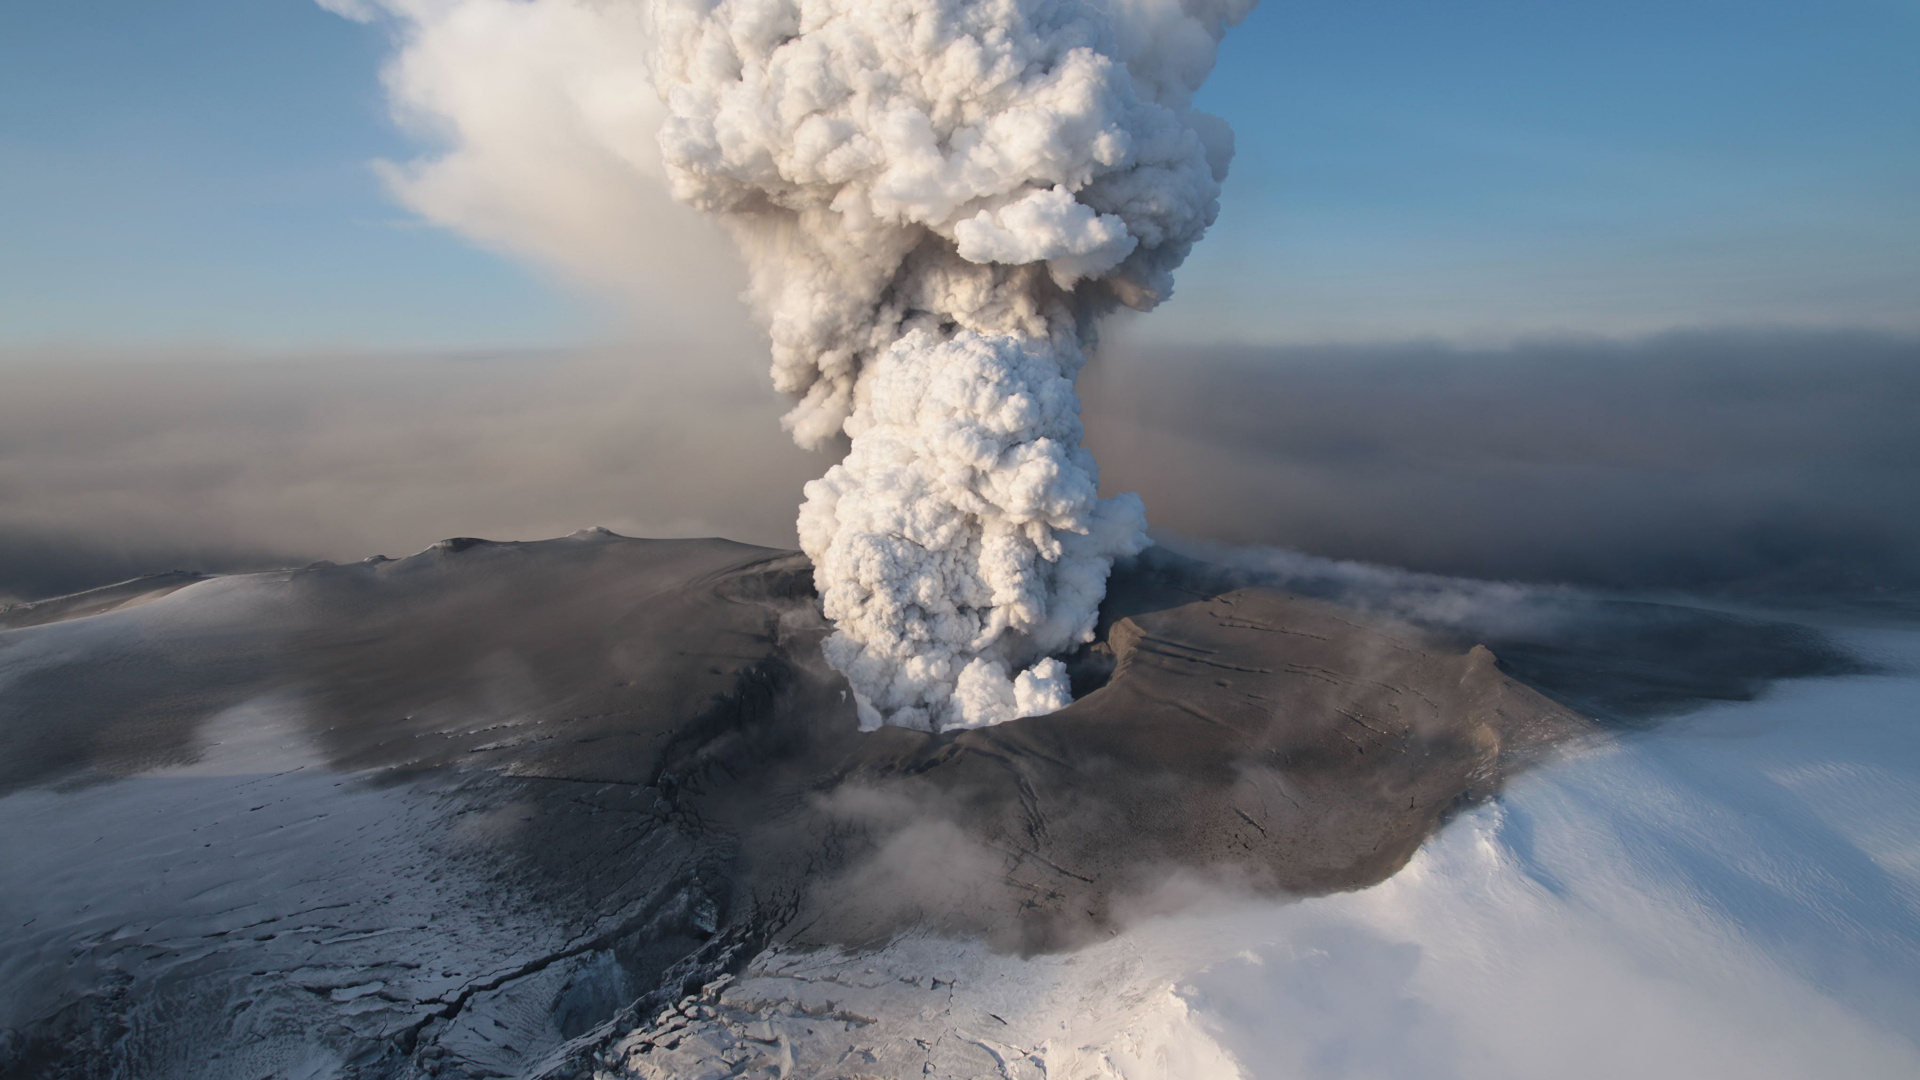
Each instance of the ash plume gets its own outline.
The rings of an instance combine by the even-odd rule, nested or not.
[[[588,242],[553,244],[552,206],[580,206],[573,189],[546,191],[533,145],[580,163],[569,174],[628,177],[722,223],[744,256],[748,298],[771,337],[774,385],[796,400],[783,423],[803,448],[845,448],[844,459],[807,487],[797,529],[835,632],[826,653],[855,689],[863,722],[945,730],[1048,712],[1071,700],[1061,653],[1089,640],[1112,561],[1146,546],[1143,504],[1133,495],[1099,499],[1097,465],[1084,447],[1075,384],[1102,314],[1123,306],[1146,311],[1171,294],[1173,272],[1214,219],[1233,141],[1225,122],[1191,107],[1225,30],[1252,9],[1250,0],[656,0],[377,0],[407,31],[388,79],[399,115],[435,118],[462,141],[442,159],[387,172],[408,204],[479,239],[564,263],[577,247],[576,271],[589,278],[614,266]],[[349,18],[376,16],[375,0],[321,0]],[[478,92],[530,99],[522,109],[472,106]],[[661,228],[653,253],[691,235],[683,222]],[[625,184],[595,182],[577,193],[615,200]],[[501,124],[500,116],[555,116],[559,123]],[[632,87],[650,82],[658,104],[638,103]],[[634,136],[656,126],[657,147]]]
[[[864,726],[971,727],[1059,709],[1071,699],[1065,666],[1051,656],[1090,639],[1111,561],[1145,547],[1143,507],[1136,496],[1099,499],[1096,463],[1084,447],[1074,384],[1099,315],[1120,305],[1148,310],[1172,292],[1171,273],[1213,220],[1232,147],[1226,125],[1190,106],[1223,31],[1250,6],[1241,0],[1133,4],[1036,0],[838,0],[758,3],[655,0],[650,7],[653,78],[668,111],[659,142],[674,197],[724,221],[747,259],[751,301],[769,326],[775,386],[799,399],[783,422],[804,447],[851,439],[847,457],[807,488],[798,528],[834,632],[826,655],[854,686]]]

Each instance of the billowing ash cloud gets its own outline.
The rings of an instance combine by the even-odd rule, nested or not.
[[[775,385],[799,399],[784,421],[802,446],[852,438],[847,458],[807,488],[798,531],[835,631],[826,655],[852,682],[864,721],[933,729],[974,726],[1051,711],[1070,701],[1065,667],[1048,656],[1090,639],[1111,561],[1144,547],[1144,511],[1136,496],[1100,500],[1073,387],[1096,316],[1118,305],[1147,310],[1171,293],[1171,274],[1214,218],[1232,144],[1224,123],[1190,108],[1222,32],[1250,6],[1245,0],[1134,3],[1045,0],[652,0],[653,78],[669,113],[659,140],[674,196],[725,221],[748,260],[751,299],[771,330]]]
[[[1190,107],[1224,30],[1253,6],[1245,0],[321,0],[348,17],[398,16],[406,38],[387,79],[401,115],[455,136],[444,157],[389,172],[400,195],[423,213],[486,241],[582,271],[618,274],[618,259],[565,253],[598,244],[565,224],[575,178],[592,206],[629,182],[638,190],[663,179],[672,197],[723,222],[745,256],[750,301],[770,331],[775,386],[797,399],[784,423],[802,447],[850,446],[843,461],[807,489],[799,530],[835,633],[828,656],[852,680],[865,722],[936,728],[977,725],[1053,710],[1069,700],[1064,668],[1049,657],[1089,638],[1111,561],[1145,546],[1144,515],[1137,497],[1100,500],[1073,387],[1099,315],[1120,305],[1145,310],[1171,294],[1171,273],[1213,220],[1232,145],[1226,124]],[[641,247],[654,262],[682,235],[670,230]],[[639,102],[633,88],[647,81],[656,100]],[[657,147],[635,137],[657,128]]]

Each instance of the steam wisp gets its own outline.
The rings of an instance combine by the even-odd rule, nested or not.
[[[1055,710],[1071,700],[1061,653],[1090,639],[1112,561],[1147,545],[1138,497],[1098,498],[1098,470],[1082,439],[1075,385],[1099,316],[1121,304],[1145,311],[1170,295],[1172,272],[1214,219],[1233,141],[1225,123],[1190,106],[1224,29],[1251,8],[1251,0],[653,0],[649,9],[653,80],[668,111],[659,140],[673,196],[726,222],[748,262],[751,300],[771,331],[776,386],[799,399],[783,422],[804,447],[851,439],[845,459],[807,487],[798,530],[834,631],[826,657],[852,683],[864,727],[967,728]]]

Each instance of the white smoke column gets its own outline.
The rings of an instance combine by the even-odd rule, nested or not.
[[[674,196],[727,222],[748,259],[752,300],[770,327],[777,387],[800,398],[785,423],[807,447],[851,437],[847,457],[807,489],[798,529],[834,632],[826,656],[853,684],[864,726],[890,723],[939,731],[1048,712],[1070,701],[1065,666],[1052,657],[1090,639],[1112,561],[1146,545],[1138,497],[1097,498],[1097,467],[1084,447],[1074,386],[1097,315],[1119,304],[1146,310],[1171,293],[1171,272],[1213,220],[1232,144],[1225,124],[1190,107],[1223,31],[1252,6],[1242,0],[651,0],[652,74],[668,112],[659,140]]]
[[[1171,273],[1213,219],[1232,144],[1226,124],[1190,107],[1224,31],[1254,0],[318,0],[349,19],[392,21],[400,48],[385,76],[397,117],[450,143],[445,153],[384,171],[401,200],[428,218],[627,296],[651,324],[714,322],[699,299],[713,284],[693,222],[655,194],[663,177],[675,198],[724,222],[746,256],[751,299],[771,332],[776,386],[799,399],[785,423],[803,447],[852,439],[845,459],[808,488],[798,527],[835,632],[827,656],[852,682],[865,726],[968,727],[1053,710],[1070,700],[1061,654],[1090,638],[1113,559],[1145,546],[1138,498],[1097,499],[1097,468],[1084,448],[1073,384],[1100,315],[1120,304],[1146,310],[1171,293]]]

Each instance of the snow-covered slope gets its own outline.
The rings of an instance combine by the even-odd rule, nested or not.
[[[748,972],[611,1046],[606,1063],[619,1075],[685,1078],[722,1075],[1205,1078],[1912,1077],[1920,1072],[1920,630],[1884,628],[1843,633],[1845,644],[1881,664],[1882,673],[1789,682],[1757,701],[1712,706],[1655,730],[1585,746],[1458,818],[1389,881],[1360,891],[1285,903],[1249,899],[1217,884],[1187,882],[1191,907],[1074,954],[1023,959],[921,937],[867,953],[765,953]]]
[[[838,682],[816,656],[822,625],[800,556],[717,541],[643,541],[590,532],[536,544],[451,540],[407,559],[132,587],[31,610],[0,644],[0,1077],[385,1078],[546,1075],[1035,1076],[1359,1076],[1713,1073],[1707,1062],[1797,1076],[1828,1060],[1856,1075],[1899,1074],[1914,1024],[1914,711],[1920,637],[1901,629],[1852,634],[1880,675],[1808,628],[1692,608],[1287,560],[1235,566],[1146,557],[1114,576],[1097,648],[1076,659],[1081,698],[1062,712],[958,734],[860,730]],[[1605,734],[1515,678],[1616,724]],[[1518,768],[1572,741],[1578,753],[1534,775]],[[660,1012],[728,971],[731,982]]]

